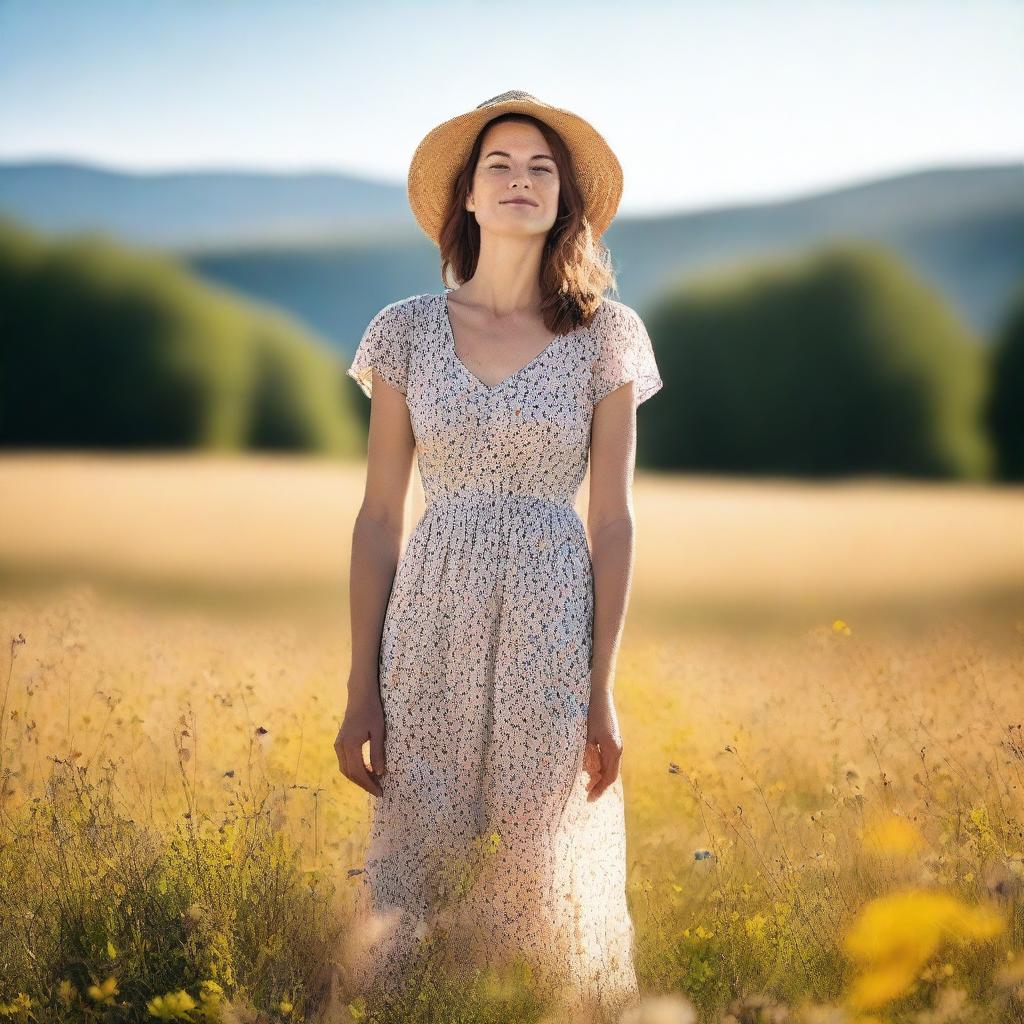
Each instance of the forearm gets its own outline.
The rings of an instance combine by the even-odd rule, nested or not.
[[[634,530],[632,517],[625,517],[603,524],[591,537],[591,556],[594,584],[594,606],[593,643],[591,667],[591,694],[610,693],[613,685],[618,650],[625,619],[634,554]]]
[[[380,644],[384,620],[400,553],[401,525],[373,518],[361,511],[357,516],[353,531],[349,586],[352,648],[349,688],[377,687]]]

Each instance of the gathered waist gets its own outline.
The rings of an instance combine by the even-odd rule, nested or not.
[[[440,492],[427,497],[426,507],[443,506],[470,507],[509,506],[524,510],[535,508],[539,510],[553,510],[578,516],[572,499],[555,499],[529,494],[499,490],[489,491],[465,488],[460,490]]]
[[[567,542],[586,549],[586,537],[584,525],[572,502],[513,492],[463,489],[435,494],[429,498],[416,529],[417,533],[442,523],[461,533],[476,533],[481,530],[502,535],[514,535],[534,541],[538,547],[557,547]]]

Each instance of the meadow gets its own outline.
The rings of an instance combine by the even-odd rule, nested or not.
[[[947,1024],[1024,1022],[1024,489],[872,480],[812,484],[637,473],[637,568],[615,690],[624,733],[630,902],[637,931],[637,966],[645,1001],[621,1024]],[[385,1021],[346,981],[346,956],[358,938],[347,926],[372,798],[339,775],[332,745],[343,710],[348,641],[348,550],[364,469],[323,459],[14,455],[0,459],[0,926],[0,1017],[21,1021]],[[532,998],[527,979],[483,977],[467,990],[433,979],[397,1019],[433,1022],[560,1020]],[[423,501],[414,491],[408,510],[410,526]]]

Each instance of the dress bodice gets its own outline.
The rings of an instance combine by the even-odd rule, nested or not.
[[[637,406],[663,386],[646,329],[634,309],[606,297],[589,324],[557,336],[539,355],[492,387],[481,381],[463,364],[456,351],[444,292],[411,296],[383,308],[368,325],[349,371],[367,395],[372,396],[372,367],[406,395],[416,446],[418,467],[427,504],[451,496],[483,493],[527,496],[563,505],[573,505],[587,470],[593,406],[612,390],[633,379]]]

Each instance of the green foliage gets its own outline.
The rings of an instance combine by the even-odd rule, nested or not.
[[[1018,481],[1024,480],[1024,280],[1015,293],[1011,307],[993,344],[992,357],[992,385],[987,413],[989,426],[998,454],[998,474],[1002,479]]]
[[[861,473],[963,478],[985,477],[990,471],[991,454],[982,419],[986,364],[979,344],[933,289],[914,277],[897,258],[878,246],[835,245],[801,259],[742,268],[698,279],[666,298],[646,320],[659,345],[658,356],[673,401],[652,402],[641,435],[641,459],[654,465],[692,470],[803,475]]]
[[[298,328],[290,324],[284,315],[267,311],[253,332],[251,410],[246,441],[249,447],[259,449],[322,451],[361,454],[362,444],[352,445],[353,423],[362,421],[360,416],[342,417],[339,412],[348,408],[343,401],[343,383],[348,387],[343,368],[313,345],[295,345],[294,335]]]
[[[44,241],[8,223],[0,227],[0,443],[8,446],[236,450],[245,448],[294,449],[345,455],[361,454],[363,429],[338,356],[285,315],[199,281],[169,256],[128,249],[100,236],[84,235],[65,241]]]

